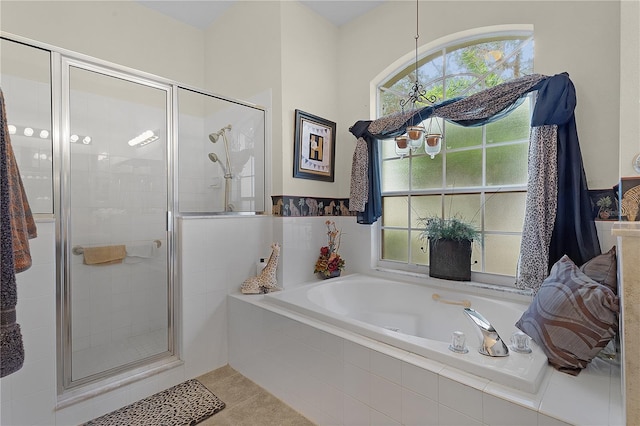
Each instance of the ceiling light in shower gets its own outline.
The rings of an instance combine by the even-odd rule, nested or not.
[[[69,138],[70,142],[74,144],[80,143],[82,145],[88,145],[92,144],[92,137],[83,135],[75,134],[71,134]]]
[[[29,137],[33,135],[34,133],[34,132],[33,128],[29,127],[25,127],[23,131],[23,133],[24,135]]]
[[[8,127],[9,134],[15,134],[17,130],[16,126],[11,124],[9,124]]]
[[[39,133],[39,137],[43,139],[47,139],[49,136],[49,131],[47,130],[41,130]]]
[[[134,147],[141,147],[150,143],[160,138],[151,130],[146,130],[146,131],[128,141],[128,145]]]

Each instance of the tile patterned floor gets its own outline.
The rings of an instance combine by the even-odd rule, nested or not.
[[[196,378],[226,404],[226,408],[199,424],[203,426],[250,426],[259,425],[269,426],[273,425],[284,426],[313,426],[314,424],[299,413],[271,394],[227,365]]]

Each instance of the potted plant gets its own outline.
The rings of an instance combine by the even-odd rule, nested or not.
[[[429,276],[439,278],[461,281],[469,281],[471,273],[471,243],[480,237],[479,231],[472,225],[457,217],[447,219],[435,216],[431,216],[420,220],[424,223],[424,228],[419,236],[420,240],[429,240]]]

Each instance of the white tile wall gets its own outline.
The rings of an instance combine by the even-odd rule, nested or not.
[[[183,344],[181,354],[185,364],[145,379],[61,409],[56,410],[56,339],[55,227],[52,220],[38,221],[38,238],[30,241],[34,265],[28,270],[17,275],[18,287],[18,322],[21,326],[26,352],[25,364],[21,370],[0,380],[0,425],[76,425],[138,400],[227,363],[227,341],[226,294],[237,290],[243,280],[255,273],[255,258],[269,254],[272,237],[270,217],[245,218],[234,219],[195,219],[182,221],[178,249],[186,266],[182,267],[182,316],[177,325],[183,329]],[[335,336],[327,335],[325,340],[335,355]],[[82,291],[75,297],[82,298]]]
[[[282,235],[282,268],[280,278],[280,283],[288,288],[292,288],[302,283],[316,279],[313,269],[321,247],[327,245],[327,230],[325,224],[327,220],[335,221],[337,227],[342,233],[340,252],[346,263],[344,273],[349,274],[368,271],[372,265],[371,236],[373,226],[361,225],[357,224],[355,217],[349,216],[321,217],[280,217],[274,218],[274,229],[275,235]]]
[[[505,413],[494,424],[535,424],[553,426],[580,422],[562,416],[576,413],[565,396],[576,392],[590,402],[580,413],[589,416],[586,407],[595,407],[608,397],[603,394],[593,395],[589,388],[602,388],[602,375],[582,378],[589,386],[577,391],[568,375],[553,374],[548,384],[549,393],[535,396],[516,392],[479,379],[471,380],[463,374],[435,362],[364,339],[347,339],[328,328],[318,329],[246,303],[261,296],[242,296],[240,300],[227,295],[237,291],[241,282],[255,273],[255,258],[268,256],[270,243],[283,235],[289,219],[262,217],[245,218],[184,218],[179,223],[179,251],[182,261],[182,315],[177,324],[183,328],[182,366],[56,411],[55,284],[55,236],[53,222],[38,222],[39,238],[32,240],[33,268],[18,275],[18,320],[22,327],[27,357],[23,369],[0,380],[0,425],[72,425],[81,423],[229,362],[236,368],[318,423],[329,425],[493,424],[487,410]],[[612,425],[621,424],[621,405],[613,406],[596,419]],[[351,218],[342,218],[356,241],[370,231],[368,227],[359,230]],[[348,258],[368,262],[368,257],[355,245],[343,251]],[[285,264],[278,273],[290,276],[308,267]],[[323,239],[324,220],[312,222],[311,229]],[[614,397],[620,384],[614,375],[607,388]],[[297,262],[314,262],[316,254],[298,255]]]
[[[509,390],[492,382],[417,356],[290,313],[260,304],[260,296],[229,295],[229,361],[232,366],[320,425],[523,425],[600,424],[623,424],[611,412],[616,410],[616,403],[610,403],[610,373],[597,365],[593,370],[583,372],[585,379],[576,383],[573,377],[552,371],[536,395]],[[335,375],[343,377],[341,389],[332,382]],[[321,345],[332,334],[331,345]],[[336,369],[332,376],[327,368]],[[581,411],[572,417],[567,413]],[[592,392],[593,387],[598,387],[600,391]]]

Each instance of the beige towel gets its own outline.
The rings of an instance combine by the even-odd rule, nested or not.
[[[108,265],[122,263],[122,261],[126,256],[126,245],[114,245],[112,246],[88,247],[84,247],[84,263],[88,265]]]

